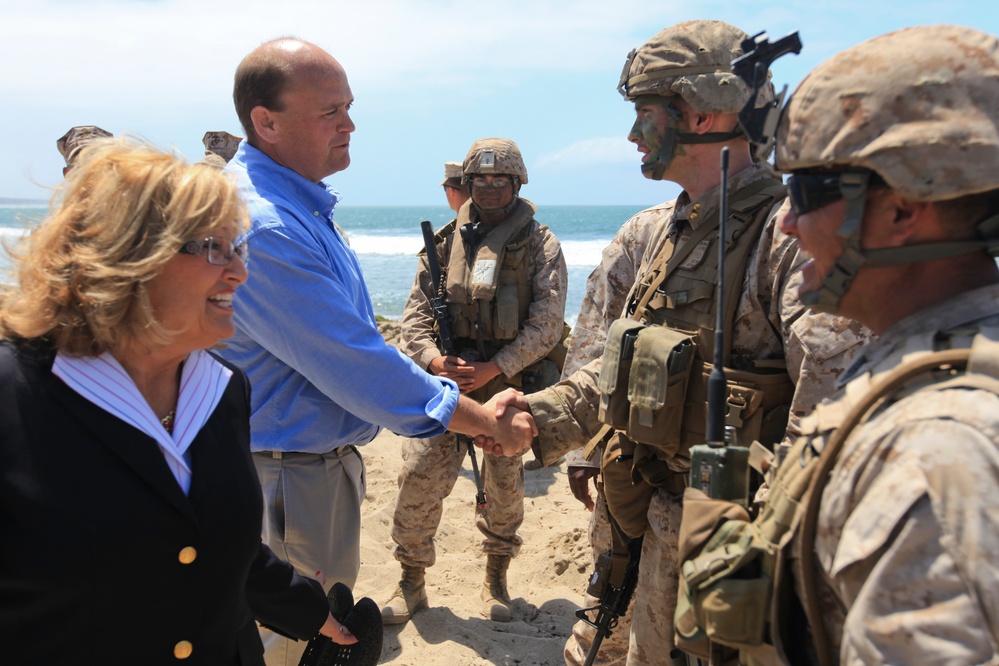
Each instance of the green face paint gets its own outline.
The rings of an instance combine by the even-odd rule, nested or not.
[[[636,144],[639,151],[643,153],[642,170],[647,178],[660,179],[665,168],[672,159],[676,145],[675,138],[679,113],[671,104],[673,96],[645,95],[634,99],[636,119],[628,135],[628,140]]]

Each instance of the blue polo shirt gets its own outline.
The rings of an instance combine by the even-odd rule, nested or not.
[[[333,226],[333,213],[341,195],[324,183],[315,184],[276,162],[244,141],[226,170],[236,176],[251,216],[249,279],[237,291],[234,301],[236,332],[220,354],[246,371],[252,387],[251,450],[325,453],[344,445],[363,445],[375,437],[382,426],[403,436],[427,437],[443,433],[457,405],[459,391],[452,381],[430,375],[385,342],[377,327],[370,298],[357,258]]]

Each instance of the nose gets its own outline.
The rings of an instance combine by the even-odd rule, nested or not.
[[[637,118],[627,136],[628,141],[637,144],[640,142],[641,133],[640,130],[640,122]]]
[[[794,210],[789,207],[779,222],[779,226],[782,232],[791,236],[796,236],[798,228],[798,214],[794,212]]]
[[[235,287],[244,283],[248,277],[248,268],[242,257],[234,254],[232,259],[226,267],[224,278],[226,282]]]
[[[345,109],[343,116],[343,123],[339,129],[340,132],[349,134],[355,131],[356,127],[350,115],[349,110]]]

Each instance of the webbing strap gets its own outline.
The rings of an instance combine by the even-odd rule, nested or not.
[[[817,518],[821,501],[822,490],[844,444],[852,432],[864,417],[916,376],[938,368],[950,366],[955,369],[962,369],[967,366],[970,353],[968,348],[934,352],[924,357],[902,365],[892,371],[863,397],[847,414],[843,421],[833,434],[820,455],[816,471],[812,476],[804,502],[804,511],[800,529],[802,546],[799,564],[801,571],[802,602],[812,633],[816,653],[821,666],[832,666],[829,657],[830,641],[826,633],[820,606],[816,572],[817,568],[814,544],[817,527]]]

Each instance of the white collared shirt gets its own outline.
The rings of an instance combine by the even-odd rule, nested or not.
[[[172,434],[167,431],[121,364],[108,352],[96,357],[73,357],[58,351],[51,371],[85,399],[148,435],[156,441],[172,473],[185,494],[189,492],[191,477],[189,447],[220,401],[233,372],[221,364],[204,351],[199,350],[190,354],[183,364],[177,405]]]

